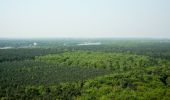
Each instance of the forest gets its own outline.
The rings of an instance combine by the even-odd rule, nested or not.
[[[128,39],[102,38],[100,39],[37,39],[19,40],[15,39],[11,40],[7,39],[0,39],[0,99],[3,100],[170,100],[170,40],[162,39]]]

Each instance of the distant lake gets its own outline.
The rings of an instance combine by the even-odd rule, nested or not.
[[[35,46],[34,44],[33,46],[31,45],[29,46],[24,46],[14,47],[8,46],[4,47],[0,47],[0,49],[13,49],[16,48],[14,49],[19,48],[34,48]]]
[[[101,45],[101,43],[99,42],[87,42],[78,44],[76,45]]]
[[[15,47],[13,47],[0,47],[0,49],[11,49]]]

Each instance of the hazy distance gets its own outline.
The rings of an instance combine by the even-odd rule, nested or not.
[[[170,0],[0,0],[0,38],[34,38],[67,37],[71,37],[75,38],[80,37],[86,38],[91,37],[93,38],[98,37],[122,37],[155,38],[170,38]]]

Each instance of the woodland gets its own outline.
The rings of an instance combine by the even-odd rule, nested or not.
[[[0,47],[13,47],[9,49],[0,49],[0,99],[3,100],[170,100],[170,40],[148,39],[48,39],[44,40],[0,40]],[[85,42],[92,42],[90,43],[100,42],[102,45],[76,45]],[[36,46],[32,45],[35,41],[37,44]]]

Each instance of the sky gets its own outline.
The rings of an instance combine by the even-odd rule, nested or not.
[[[0,0],[0,38],[34,38],[67,37],[84,37],[88,38],[99,37],[128,37],[165,38],[170,38],[170,0]]]

